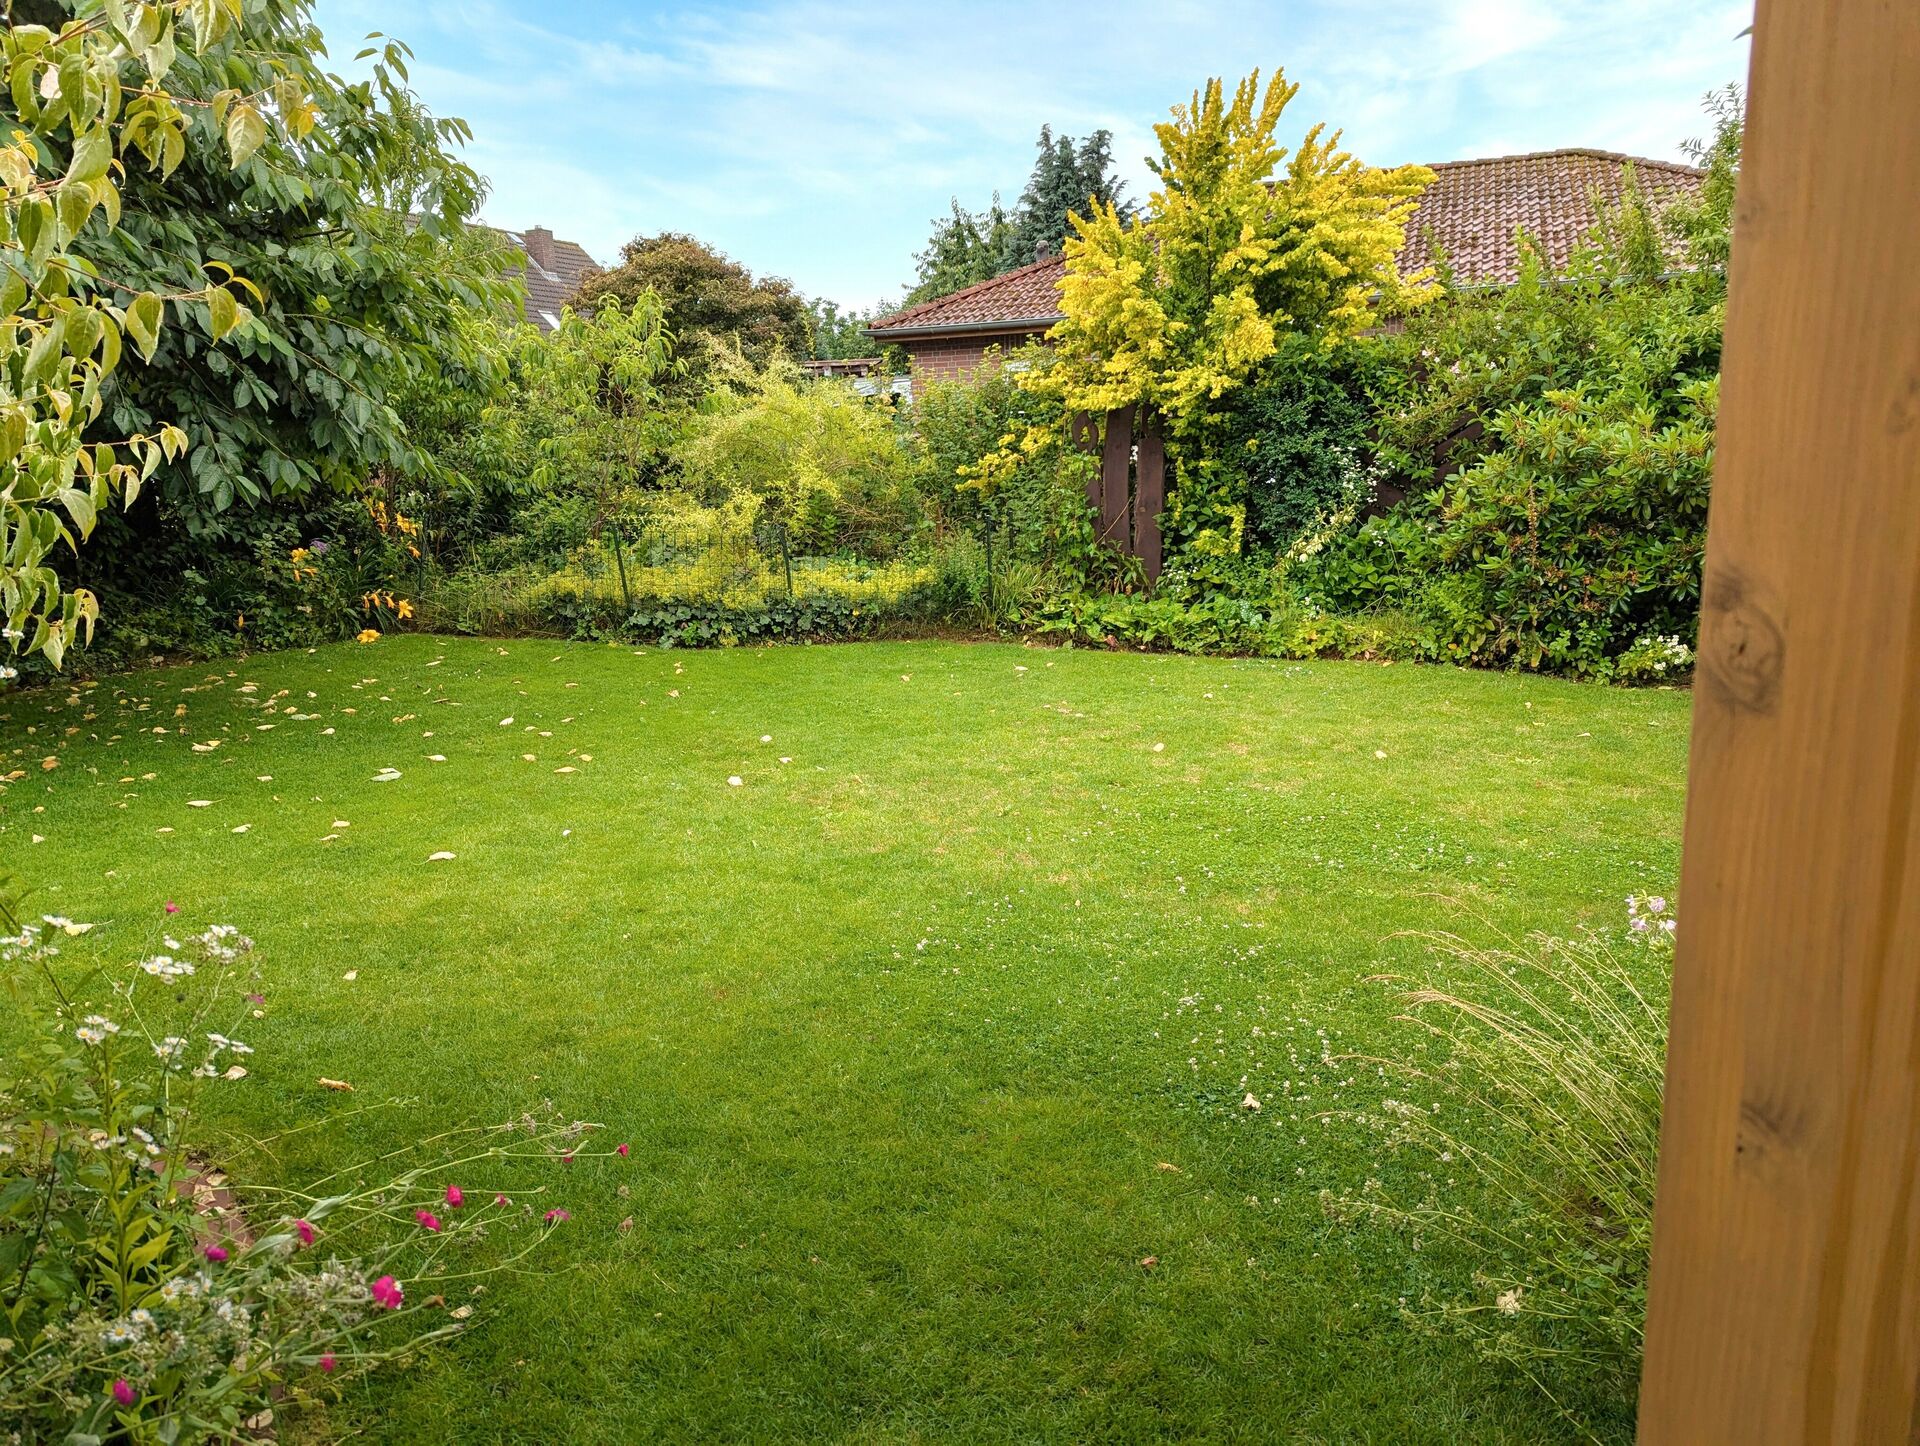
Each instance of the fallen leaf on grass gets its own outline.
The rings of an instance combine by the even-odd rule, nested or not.
[[[429,856],[428,861],[451,861],[457,857],[453,852],[445,851],[437,851]]]
[[[553,770],[557,774],[574,774],[577,770],[570,766],[563,766]]]
[[[332,829],[344,829],[351,826],[349,822],[345,820],[335,819],[331,825]]]
[[[436,754],[428,756],[428,761],[439,763],[443,763],[447,761],[446,756]]]
[[[231,832],[235,834],[244,834],[250,831],[250,824],[243,824],[233,828]]]
[[[345,971],[342,977],[345,982],[354,982],[357,978],[357,969]]]
[[[321,1077],[316,1081],[320,1087],[336,1091],[353,1092],[355,1087],[348,1082]]]
[[[1150,1271],[1158,1266],[1158,1257],[1152,1255],[1142,1258],[1139,1263],[1142,1268]]]
[[[1163,1172],[1176,1173],[1182,1173],[1179,1167],[1169,1162],[1163,1162],[1156,1163],[1156,1170]]]
[[[737,787],[742,786],[744,781],[742,777],[737,776],[729,776],[727,782],[729,786]]]
[[[1242,1101],[1242,1108],[1251,1111],[1258,1111],[1262,1108],[1261,1103],[1250,1091]]]
[[[212,806],[211,801],[205,800],[189,800],[187,806],[191,808],[206,808]]]
[[[222,1078],[229,1081],[233,1081],[246,1077],[248,1072],[245,1067],[237,1064],[231,1066],[223,1073]]]

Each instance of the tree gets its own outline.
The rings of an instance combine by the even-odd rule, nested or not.
[[[1064,319],[1051,334],[1066,363],[1044,374],[1068,409],[1097,413],[1144,402],[1165,415],[1178,430],[1274,352],[1283,331],[1331,342],[1370,329],[1385,305],[1419,298],[1426,277],[1401,278],[1395,265],[1407,218],[1433,173],[1420,166],[1372,169],[1343,151],[1317,124],[1291,154],[1273,142],[1277,121],[1298,89],[1277,72],[1262,92],[1257,72],[1239,83],[1230,105],[1217,78],[1155,129],[1162,155],[1148,163],[1161,183],[1141,223],[1129,226],[1115,206],[1101,204],[1076,221],[1061,291]]]
[[[996,193],[988,209],[978,213],[967,212],[953,197],[949,217],[935,219],[928,246],[915,257],[918,282],[908,292],[902,304],[909,306],[944,296],[986,280],[1006,269],[1001,260],[1012,248],[1013,222],[1004,209]]]
[[[231,44],[243,11],[242,0],[123,2],[57,28],[9,21],[0,43],[12,136],[0,152],[0,464],[0,630],[13,651],[41,654],[57,668],[69,644],[90,634],[99,608],[90,593],[64,584],[47,561],[57,545],[75,549],[113,496],[130,502],[144,481],[187,449],[189,436],[171,422],[155,422],[117,438],[98,433],[127,339],[150,362],[165,338],[184,331],[215,344],[253,320],[241,296],[258,303],[261,291],[220,258],[208,256],[185,283],[161,287],[97,265],[81,244],[84,237],[119,235],[127,189],[181,187],[191,136],[204,129],[221,138],[227,168],[241,170],[280,127],[295,142],[311,135],[315,115],[296,75],[278,75],[257,87],[228,86],[197,95],[167,89],[169,71]],[[166,329],[169,303],[180,326]]]
[[[1076,145],[1071,136],[1043,125],[1037,144],[1039,154],[1018,206],[1011,212],[1004,208],[997,192],[986,209],[971,213],[952,198],[948,217],[935,218],[928,246],[915,256],[917,280],[902,304],[911,305],[944,296],[1059,252],[1070,229],[1070,215],[1088,214],[1096,203],[1114,207],[1123,218],[1131,218],[1134,209],[1124,198],[1125,184],[1112,174],[1111,133],[1100,129]]]
[[[351,84],[323,69],[324,45],[305,0],[245,0],[246,23],[177,58],[167,85],[189,114],[171,170],[128,175],[122,225],[82,231],[74,247],[102,276],[163,295],[202,285],[208,273],[238,272],[252,282],[247,318],[218,350],[203,327],[176,327],[160,340],[149,368],[121,373],[107,390],[103,425],[124,435],[173,420],[191,441],[183,463],[162,468],[155,481],[161,507],[133,514],[138,537],[182,527],[209,540],[248,533],[251,509],[272,499],[355,489],[378,471],[408,471],[413,449],[395,399],[416,376],[448,366],[462,309],[506,304],[503,248],[482,244],[464,229],[484,193],[482,180],[451,153],[469,135],[464,123],[432,117],[406,87],[406,48],[375,36],[370,78]],[[283,95],[300,98],[301,131],[266,125]],[[223,111],[217,97],[234,91],[261,95],[262,106]],[[228,161],[234,137],[249,141],[237,164]],[[219,0],[239,14],[242,0]]]
[[[664,300],[652,291],[642,291],[629,305],[609,300],[589,314],[565,310],[559,329],[549,338],[524,337],[522,413],[542,432],[534,453],[540,458],[532,480],[537,488],[552,491],[559,482],[589,498],[593,529],[612,528],[623,593],[628,603],[622,512],[632,509],[640,486],[675,434],[667,384],[685,368],[676,358]]]
[[[1037,143],[1038,159],[1019,203],[998,264],[1002,271],[1029,264],[1043,255],[1059,254],[1067,237],[1072,234],[1071,216],[1089,215],[1096,204],[1113,207],[1124,220],[1131,220],[1134,208],[1124,198],[1125,184],[1112,174],[1111,132],[1098,129],[1076,146],[1071,135],[1054,136],[1049,126],[1043,126]]]
[[[812,353],[813,358],[838,360],[863,357],[875,354],[877,343],[865,334],[864,328],[877,318],[897,310],[897,306],[886,304],[860,312],[848,311],[843,313],[836,302],[824,298],[809,303],[814,339]]]
[[[784,278],[755,278],[748,269],[690,235],[670,232],[636,239],[623,247],[620,266],[592,276],[582,286],[575,303],[587,311],[611,302],[630,308],[645,291],[655,292],[665,306],[665,323],[690,365],[693,379],[704,373],[705,342],[735,342],[746,355],[760,363],[779,351],[791,357],[804,357],[811,351],[811,324],[806,302]]]

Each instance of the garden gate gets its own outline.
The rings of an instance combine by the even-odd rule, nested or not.
[[[1161,573],[1163,554],[1160,518],[1166,502],[1165,447],[1160,418],[1149,406],[1114,408],[1099,423],[1084,413],[1075,416],[1072,431],[1075,444],[1100,457],[1100,465],[1088,483],[1089,500],[1099,515],[1098,538],[1123,554],[1140,558],[1147,579],[1154,582]]]

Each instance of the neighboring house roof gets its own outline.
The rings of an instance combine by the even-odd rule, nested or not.
[[[1436,180],[1423,194],[1406,227],[1407,241],[1396,263],[1404,275],[1430,263],[1429,239],[1437,241],[1460,285],[1505,285],[1517,279],[1519,258],[1515,232],[1523,228],[1539,240],[1553,264],[1562,266],[1595,223],[1594,195],[1611,204],[1620,201],[1629,165],[1643,190],[1658,203],[1697,192],[1706,173],[1694,167],[1591,149],[1566,149],[1522,155],[1433,164]],[[976,332],[1041,330],[1060,319],[1057,285],[1065,273],[1065,258],[1052,257],[882,318],[866,329],[876,339],[891,340]]]
[[[541,226],[521,232],[500,229],[499,234],[527,256],[527,267],[508,267],[505,276],[523,278],[525,290],[524,309],[526,320],[544,333],[557,329],[563,309],[588,275],[601,269],[585,249],[573,242],[556,239],[551,231]]]

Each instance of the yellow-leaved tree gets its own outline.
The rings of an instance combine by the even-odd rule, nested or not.
[[[1017,439],[969,473],[987,491],[1019,455],[1057,444],[1074,412],[1098,417],[1116,408],[1145,405],[1159,413],[1182,481],[1194,460],[1180,450],[1209,405],[1246,380],[1290,332],[1332,345],[1374,327],[1384,312],[1416,304],[1432,289],[1427,272],[1402,277],[1395,266],[1408,218],[1434,174],[1423,167],[1370,168],[1340,148],[1340,135],[1316,124],[1291,152],[1275,142],[1276,124],[1299,88],[1277,71],[1263,87],[1258,70],[1237,84],[1230,100],[1217,78],[1155,128],[1161,155],[1149,163],[1160,182],[1140,219],[1130,225],[1110,206],[1095,205],[1088,216],[1074,216],[1060,298],[1064,318],[1048,333],[1056,354],[1051,365],[1022,375],[1022,387],[1058,400],[1058,419]]]

